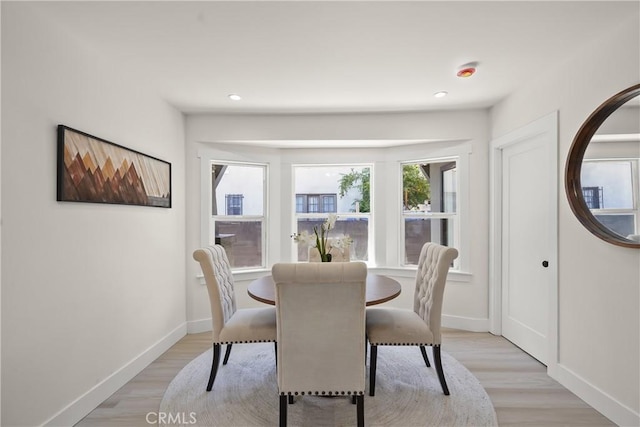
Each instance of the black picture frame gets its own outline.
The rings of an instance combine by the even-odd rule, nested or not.
[[[171,184],[171,163],[94,136],[64,125],[57,125],[57,201],[132,205],[171,208],[172,203]]]

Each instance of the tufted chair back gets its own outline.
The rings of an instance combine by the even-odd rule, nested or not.
[[[365,386],[365,313],[367,267],[361,262],[343,263],[282,263],[273,265],[272,273],[276,288],[277,362],[277,379],[281,405],[281,425],[286,424],[286,398],[295,395],[340,395],[351,396],[356,401],[359,426],[363,420],[363,397]]]
[[[339,248],[333,248],[330,252],[332,256],[332,262],[350,262],[350,248],[345,248],[343,251]],[[321,262],[320,255],[317,248],[309,246],[308,251],[308,262]],[[332,243],[333,239],[328,239],[327,245],[332,248]]]
[[[433,243],[427,243],[423,245],[420,255],[416,276],[416,283],[414,297],[414,310],[418,316],[424,320],[433,334],[433,344],[441,344],[441,318],[444,290],[449,269],[452,262],[458,255],[457,249],[443,246]]]
[[[193,256],[195,260],[199,262],[205,278],[211,307],[213,330],[213,342],[220,342],[220,333],[226,323],[236,311],[236,303],[233,278],[230,265],[224,248],[220,245],[213,245],[194,251]]]

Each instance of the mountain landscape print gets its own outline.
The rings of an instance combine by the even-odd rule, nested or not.
[[[58,168],[57,201],[66,201],[138,205],[171,208],[171,164],[161,160],[92,136],[63,125],[58,125]]]

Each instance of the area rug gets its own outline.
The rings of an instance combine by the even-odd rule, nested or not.
[[[454,427],[459,426],[497,426],[496,414],[489,397],[475,376],[446,352],[442,352],[442,362],[451,396],[444,396],[434,367],[427,368],[417,347],[379,347],[376,386],[376,396],[368,396],[368,377],[365,398],[365,424],[370,427],[377,426],[401,427],[424,426]],[[200,355],[179,372],[167,388],[159,410],[165,417],[166,424],[206,427],[244,427],[277,426],[279,418],[279,405],[273,344],[240,344],[234,346],[227,365],[221,365],[212,391],[206,392],[212,357],[211,349]],[[288,425],[293,426],[354,426],[356,422],[356,408],[348,397],[328,398],[310,396],[298,397],[288,408]]]

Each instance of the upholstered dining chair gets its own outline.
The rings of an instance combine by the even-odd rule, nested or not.
[[[195,250],[192,257],[199,262],[206,282],[210,302],[212,319],[213,359],[209,380],[206,390],[211,391],[219,366],[221,345],[226,343],[226,350],[223,365],[227,363],[233,343],[276,342],[276,315],[274,307],[237,309],[233,278],[230,265],[224,248],[220,245],[214,245]]]
[[[332,257],[331,262],[350,262],[350,248],[345,248],[343,249],[333,246],[333,239],[328,239],[327,245],[332,248],[330,253]],[[311,247],[311,245],[308,249],[308,262],[321,262],[321,258],[319,253],[316,247]]]
[[[272,274],[276,289],[277,335],[277,379],[280,398],[280,426],[287,426],[287,402],[294,396],[312,395],[352,397],[356,404],[357,426],[364,427],[364,392],[366,384],[365,341],[365,302],[367,267],[361,262],[343,263],[282,263],[273,265]]]
[[[410,345],[419,346],[426,366],[431,366],[424,346],[431,346],[437,373],[444,395],[449,395],[449,391],[447,386],[441,361],[441,316],[443,297],[447,276],[451,263],[458,255],[458,251],[454,248],[446,247],[430,242],[423,245],[419,258],[414,296],[413,310],[394,308],[370,308],[366,310],[366,334],[371,347],[370,362],[370,381],[369,392],[370,396],[375,396],[375,384],[378,346],[399,345]]]

